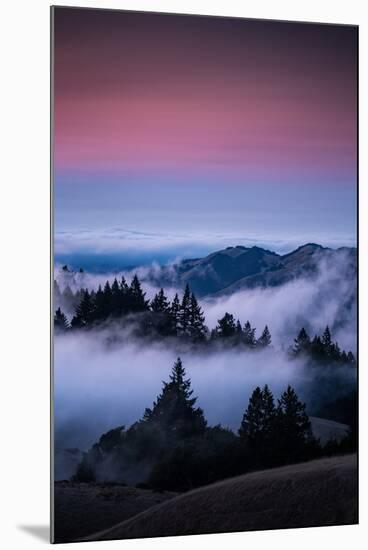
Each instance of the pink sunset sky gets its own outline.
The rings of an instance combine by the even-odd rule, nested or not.
[[[296,199],[299,188],[307,209],[315,202],[317,189],[325,206],[335,211],[336,218],[341,218],[342,203],[347,205],[348,226],[337,222],[336,231],[353,237],[355,224],[357,140],[357,28],[348,26],[286,23],[267,21],[197,17],[68,8],[55,8],[55,77],[54,160],[56,195],[57,222],[63,227],[75,226],[74,199],[78,186],[92,190],[97,200],[114,186],[112,202],[104,203],[101,213],[102,219],[109,211],[116,220],[117,187],[123,195],[127,186],[134,185],[135,192],[146,195],[150,188],[163,191],[160,186],[170,184],[169,193],[182,193],[183,186],[195,195],[201,185],[216,188],[219,202],[230,190],[238,195],[234,202],[248,204],[243,195],[255,194],[258,189],[274,203],[281,189],[292,189],[290,201]],[[136,216],[136,228],[147,215],[149,196]],[[312,213],[303,231],[318,222]],[[211,216],[204,214],[204,223],[207,227]],[[130,227],[135,223],[126,213]],[[296,207],[292,201],[285,209]],[[91,221],[87,213],[85,225]],[[155,221],[151,229],[158,230]],[[250,231],[245,222],[244,232]]]

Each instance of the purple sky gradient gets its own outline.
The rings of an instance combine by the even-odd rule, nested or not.
[[[304,236],[312,233],[349,240],[355,237],[357,129],[357,28],[345,26],[289,23],[63,8],[55,8],[55,142],[56,230],[103,227],[118,225],[126,229],[173,232],[202,231],[277,234],[281,237],[291,231]],[[153,205],[157,208],[157,195],[159,199],[160,216],[149,215]],[[198,217],[193,201],[200,201],[203,215]],[[228,207],[229,195],[233,198],[234,210]]]

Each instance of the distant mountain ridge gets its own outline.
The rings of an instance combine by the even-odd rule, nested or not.
[[[243,289],[259,287],[275,287],[303,276],[310,277],[317,273],[318,267],[324,260],[328,265],[336,261],[341,261],[347,275],[353,281],[356,277],[357,261],[356,248],[343,247],[336,249],[326,248],[316,243],[308,243],[287,254],[283,255],[255,246],[247,247],[238,245],[214,252],[203,258],[186,259],[176,264],[149,273],[148,278],[157,285],[165,286],[170,285],[183,287],[188,283],[192,291],[201,296],[225,294],[230,294]]]

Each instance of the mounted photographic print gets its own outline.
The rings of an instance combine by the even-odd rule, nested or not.
[[[52,10],[53,347],[52,386],[52,541],[56,543],[350,524],[358,523],[357,455],[357,26],[60,7]]]

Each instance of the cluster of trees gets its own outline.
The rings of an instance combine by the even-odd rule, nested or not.
[[[80,299],[70,323],[60,306],[55,312],[54,325],[57,332],[72,329],[90,328],[108,320],[125,318],[131,320],[134,314],[135,335],[140,336],[177,337],[193,343],[219,343],[234,346],[240,345],[249,349],[262,349],[271,345],[272,339],[268,326],[265,326],[260,336],[256,337],[256,330],[248,320],[244,325],[230,313],[226,312],[211,332],[206,327],[204,314],[195,295],[187,285],[181,299],[176,293],[171,303],[162,288],[149,302],[136,274],[129,285],[123,276],[120,282],[115,278],[112,284],[107,281],[103,289],[100,285],[97,291],[80,290],[74,295],[68,286],[67,294],[70,300]],[[316,335],[311,339],[304,328],[301,329],[290,351],[292,358],[302,355],[316,362],[355,364],[355,358],[352,352],[341,351],[337,342],[333,342],[329,327],[326,328],[322,336]]]
[[[323,453],[320,443],[313,436],[305,405],[290,386],[284,391],[276,403],[268,386],[255,389],[250,398],[237,434],[218,425],[213,427],[208,426],[202,409],[197,407],[190,380],[186,376],[182,362],[179,357],[173,367],[168,381],[163,383],[163,388],[152,407],[146,409],[142,418],[126,430],[124,426],[120,426],[102,435],[98,442],[85,454],[74,477],[75,481],[106,481],[135,482],[156,489],[181,491],[263,467],[271,467],[316,458]],[[339,451],[330,445],[328,453]],[[344,451],[349,450],[349,445],[345,444]]]
[[[290,353],[293,357],[306,356],[318,362],[350,364],[355,365],[356,362],[354,354],[350,351],[341,350],[337,342],[333,342],[330,330],[327,325],[322,335],[322,336],[316,334],[312,340],[303,326],[294,341],[294,346],[290,349]]]
[[[222,318],[218,320],[217,326],[211,332],[210,340],[220,340],[222,343],[226,341],[228,344],[237,345],[241,344],[248,348],[255,349],[263,348],[271,345],[272,338],[267,325],[265,327],[260,337],[256,338],[256,330],[248,321],[242,326],[240,319],[236,320],[232,314],[226,312]]]
[[[67,318],[59,306],[55,313],[55,326],[60,330],[66,330],[70,328],[86,328],[94,326],[108,319],[118,319],[133,314],[139,314],[144,334],[150,331],[155,332],[163,336],[185,336],[194,341],[204,340],[207,333],[204,315],[195,295],[190,290],[188,284],[180,301],[178,293],[170,303],[162,288],[151,301],[146,299],[146,294],[142,289],[138,276],[134,274],[129,286],[123,276],[120,283],[115,278],[111,286],[108,280],[104,287],[99,286],[97,292],[84,290],[80,301],[76,308],[75,313],[69,325]]]

